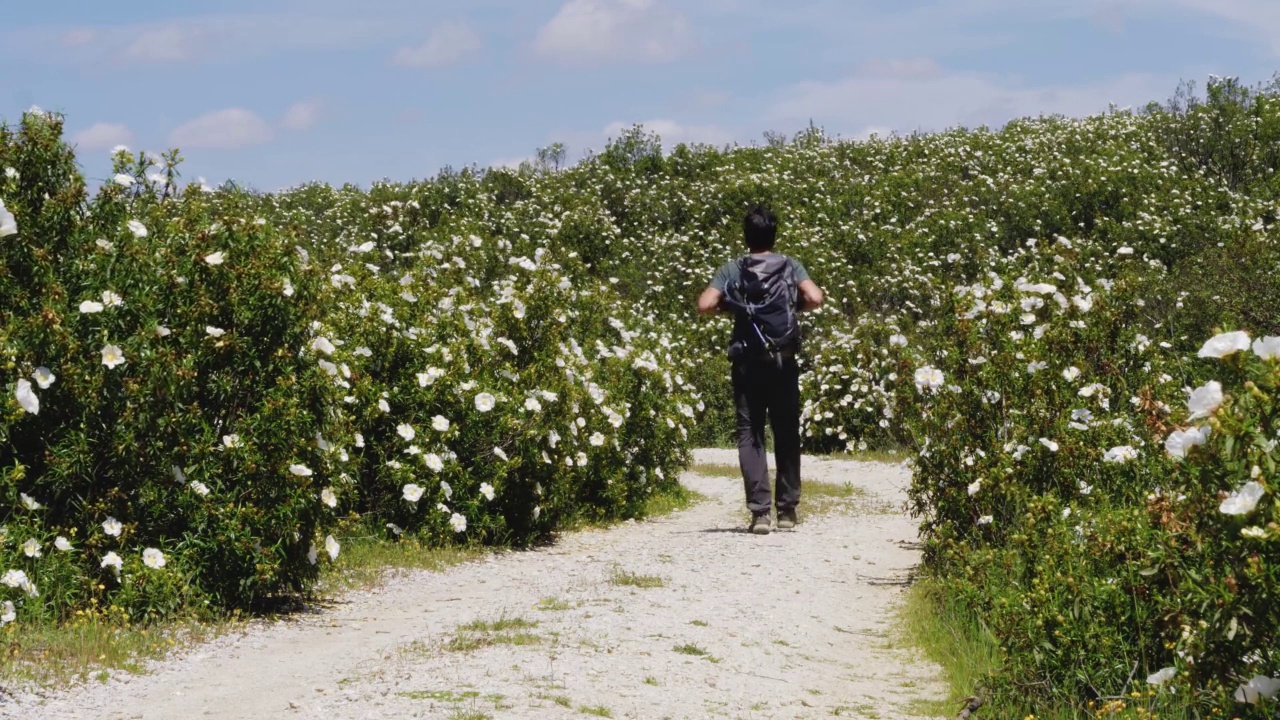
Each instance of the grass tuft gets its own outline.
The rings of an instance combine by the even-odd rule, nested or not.
[[[614,585],[619,586],[626,586],[647,589],[664,587],[665,583],[664,579],[658,576],[650,575],[643,575],[630,572],[615,568],[610,578],[609,582]]]

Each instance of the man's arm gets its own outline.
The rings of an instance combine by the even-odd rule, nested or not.
[[[698,299],[697,304],[697,310],[699,314],[707,315],[714,314],[718,311],[723,295],[721,291],[714,287],[709,286],[703,292]]]
[[[799,284],[798,288],[800,295],[800,300],[799,309],[802,311],[807,311],[815,309],[821,306],[824,300],[824,293],[812,280],[807,278]]]

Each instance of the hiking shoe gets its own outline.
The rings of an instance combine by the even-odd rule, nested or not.
[[[796,511],[794,510],[787,510],[779,511],[777,517],[777,527],[780,529],[791,529],[795,527],[798,521]]]
[[[771,530],[770,523],[770,514],[767,512],[753,514],[749,527],[749,531],[754,534],[763,535],[769,534]]]

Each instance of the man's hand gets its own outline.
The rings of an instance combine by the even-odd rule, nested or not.
[[[722,309],[721,302],[723,299],[723,294],[720,290],[709,286],[702,293],[697,302],[697,310],[699,314],[707,315],[714,314]]]
[[[810,279],[806,279],[799,284],[798,288],[800,296],[799,309],[803,311],[813,310],[822,305],[824,300],[824,292]]]

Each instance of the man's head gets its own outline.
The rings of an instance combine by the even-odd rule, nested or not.
[[[777,219],[773,212],[761,205],[749,211],[744,220],[744,235],[746,243],[751,251],[755,252],[773,250],[776,241],[777,227]]]

